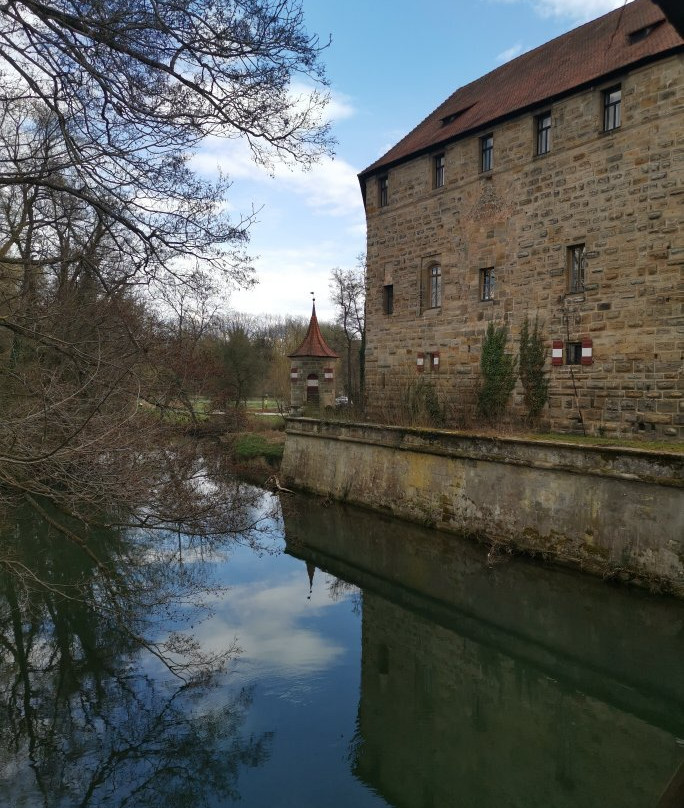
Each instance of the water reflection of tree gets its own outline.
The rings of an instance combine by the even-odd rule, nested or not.
[[[327,583],[329,596],[332,601],[336,602],[348,599],[352,605],[352,613],[360,615],[362,610],[361,595],[361,591],[358,586],[342,579],[331,576]]]
[[[184,634],[175,634],[169,642],[161,639],[184,619],[194,619],[208,582],[204,565],[186,562],[196,547],[184,543],[185,562],[179,561],[175,542],[147,541],[145,535],[110,531],[89,531],[87,546],[66,542],[32,512],[24,515],[13,531],[2,537],[0,557],[0,757],[0,790],[12,804],[35,804],[39,798],[44,806],[106,805],[111,806],[204,805],[216,798],[234,798],[239,767],[260,765],[268,754],[268,736],[243,739],[240,728],[251,698],[247,690],[220,706],[208,705],[212,677],[234,648],[209,658]]]

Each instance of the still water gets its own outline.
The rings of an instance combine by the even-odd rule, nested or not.
[[[684,760],[684,604],[500,555],[492,557],[473,544],[357,510],[289,496],[279,514],[264,518],[257,548],[233,542],[187,549],[181,564],[130,544],[124,536],[94,539],[100,564],[44,527],[25,521],[6,536],[0,556],[0,805],[54,808],[86,806],[191,808],[240,804],[252,808],[454,808],[566,808],[654,808]],[[233,648],[226,670],[210,677],[208,656]],[[181,661],[190,654],[206,674],[189,680]],[[199,645],[167,639],[175,628],[184,628]],[[265,511],[273,501],[265,494],[260,505]]]

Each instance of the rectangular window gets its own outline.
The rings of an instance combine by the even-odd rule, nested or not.
[[[486,172],[491,171],[493,166],[493,133],[480,138],[481,162],[481,171]]]
[[[379,203],[380,207],[384,207],[388,205],[388,175],[384,175],[379,178],[378,182],[379,184]]]
[[[494,295],[494,284],[495,280],[494,273],[494,268],[484,268],[480,270],[480,300],[485,301],[492,300]]]
[[[567,255],[568,293],[578,293],[584,291],[585,283],[586,257],[586,249],[584,244],[578,244],[568,248]]]
[[[551,112],[549,111],[536,116],[536,155],[543,155],[550,152],[551,140]]]
[[[393,284],[388,284],[383,287],[383,313],[387,315],[393,314],[394,305],[393,298]]]
[[[578,365],[582,364],[582,342],[567,342],[565,348],[565,361],[567,365]]]
[[[434,373],[439,372],[440,362],[440,357],[439,352],[433,352],[427,354],[427,367],[429,371]]]
[[[441,267],[438,265],[433,265],[429,270],[428,274],[429,296],[429,304],[430,308],[437,308],[441,306],[442,296],[442,288]]]
[[[434,187],[437,188],[444,186],[445,182],[445,154],[440,154],[433,157],[434,180]]]
[[[621,85],[617,85],[608,89],[603,92],[603,131],[609,132],[621,126]]]

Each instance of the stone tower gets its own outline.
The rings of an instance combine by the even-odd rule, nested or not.
[[[291,407],[294,414],[300,414],[306,409],[311,411],[334,406],[335,392],[335,375],[339,357],[326,343],[321,333],[317,319],[314,300],[309,326],[306,335],[300,346],[289,357],[291,361],[290,373]]]

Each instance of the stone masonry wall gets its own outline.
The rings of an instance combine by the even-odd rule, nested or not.
[[[668,589],[684,598],[684,511],[682,504],[684,457],[675,454],[465,435],[452,432],[289,418],[281,471],[285,485],[360,505],[443,530],[473,534],[497,546],[506,546],[606,577],[616,577]]]
[[[330,358],[308,357],[297,357],[291,359],[290,380],[290,399],[291,408],[296,411],[309,410],[313,412],[334,406],[336,378],[339,364],[339,360]],[[307,379],[310,374],[317,375],[319,403],[309,403],[307,395]],[[332,371],[332,377],[326,378],[326,370]]]
[[[589,431],[684,436],[684,409],[681,374],[684,345],[682,270],[684,263],[684,57],[679,53],[537,110],[552,112],[551,151],[535,158],[535,110],[446,146],[445,186],[432,188],[433,155],[427,154],[388,170],[388,205],[380,208],[377,181],[371,178],[367,188],[368,258],[366,388],[369,413],[380,421],[388,401],[396,400],[416,373],[417,354],[439,353],[439,371],[431,373],[426,361],[424,377],[434,380],[462,417],[472,410],[479,376],[480,347],[488,321],[508,325],[512,338],[508,348],[517,354],[517,339],[523,317],[540,318],[549,350],[550,403],[543,417],[554,430],[578,430],[580,410]],[[550,366],[552,340],[577,343],[585,338],[593,342],[593,365]],[[619,82],[622,89],[622,124],[616,131],[602,132],[602,91]],[[584,292],[568,294],[567,248],[584,243],[587,259]],[[441,265],[443,289],[441,308],[421,306],[421,279],[433,261]],[[491,131],[494,138],[493,171],[479,174],[479,136]],[[495,285],[493,300],[480,301],[480,269],[494,267]],[[383,286],[393,286],[393,314],[383,313]],[[520,385],[511,404],[513,417],[523,414]]]

